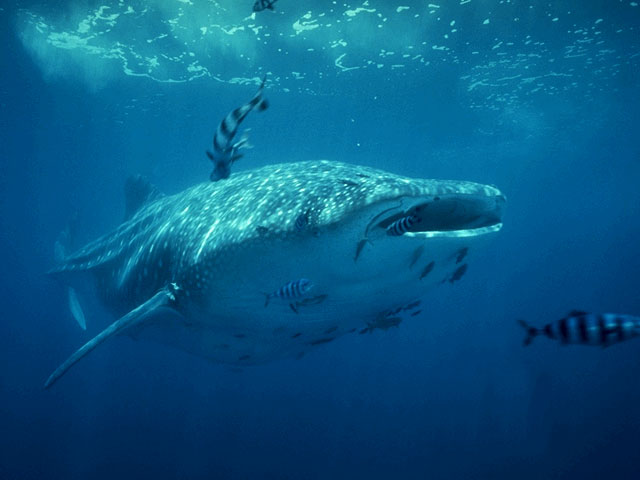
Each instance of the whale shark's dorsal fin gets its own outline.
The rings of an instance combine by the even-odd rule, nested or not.
[[[163,307],[170,307],[176,304],[176,295],[179,289],[176,284],[170,284],[158,292],[152,297],[141,305],[114,322],[109,326],[85,344],[73,354],[52,373],[45,383],[44,388],[47,389],[52,385],[76,363],[81,359],[106,340],[133,327],[137,326],[153,317],[156,312]]]
[[[164,196],[159,190],[144,177],[140,175],[132,175],[126,179],[124,190],[125,190],[125,220],[129,219],[144,205]]]

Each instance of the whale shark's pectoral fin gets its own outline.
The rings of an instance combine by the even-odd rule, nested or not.
[[[51,374],[45,383],[44,388],[48,388],[52,385],[76,363],[94,349],[106,340],[133,327],[138,326],[146,320],[154,316],[158,309],[165,307],[171,307],[175,305],[177,300],[176,298],[179,288],[176,284],[171,284],[162,289],[148,300],[124,316],[117,320],[85,344],[73,354]]]

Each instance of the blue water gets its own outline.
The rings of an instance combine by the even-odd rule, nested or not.
[[[0,478],[218,478],[222,479],[373,478],[640,478],[640,339],[607,348],[564,347],[541,337],[525,350],[517,317],[539,325],[561,317],[571,309],[640,314],[638,238],[640,223],[640,6],[627,0],[557,1],[413,1],[355,3],[278,0],[275,11],[250,16],[252,1],[104,2],[3,2],[0,11],[0,289],[2,301],[0,340]],[[128,174],[145,174],[165,192],[176,192],[208,178],[211,166],[204,153],[222,116],[254,94],[256,81],[267,72],[270,110],[247,117],[253,148],[236,166],[238,171],[278,162],[325,158],[372,166],[415,177],[464,179],[497,185],[509,198],[503,228],[471,264],[463,281],[428,292],[423,315],[390,331],[343,337],[298,360],[283,360],[237,372],[159,345],[117,337],[81,362],[51,390],[42,390],[43,381],[61,361],[111,320],[96,304],[85,305],[90,330],[81,332],[68,312],[64,287],[43,275],[53,264],[53,242],[76,211],[80,245],[119,224],[124,208],[122,186]]]

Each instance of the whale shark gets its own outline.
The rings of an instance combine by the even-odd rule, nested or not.
[[[69,287],[92,278],[98,298],[117,319],[70,356],[47,380],[44,387],[50,387],[79,360],[107,340],[122,335],[154,341],[218,362],[236,366],[254,365],[285,357],[299,357],[317,346],[352,332],[364,333],[396,327],[403,318],[419,317],[421,296],[434,287],[459,281],[467,270],[468,261],[482,242],[500,230],[506,198],[496,187],[465,181],[414,179],[363,166],[324,160],[271,165],[238,173],[223,182],[205,182],[173,195],[165,195],[139,178],[126,188],[127,219],[116,229],[63,258],[49,273]],[[391,226],[410,217],[401,230]]]

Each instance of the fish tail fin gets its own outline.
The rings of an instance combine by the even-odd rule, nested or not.
[[[529,346],[535,337],[539,334],[539,330],[536,328],[531,326],[521,319],[517,319],[518,323],[526,330],[527,335],[523,341],[523,346]]]
[[[232,164],[236,160],[243,156],[243,154],[239,154],[237,150],[246,149],[251,149],[254,147],[249,142],[249,135],[250,129],[245,129],[242,133],[240,139],[233,145]]]
[[[269,303],[271,298],[271,294],[262,292],[265,297],[265,305],[264,303],[265,308],[267,307]]]

